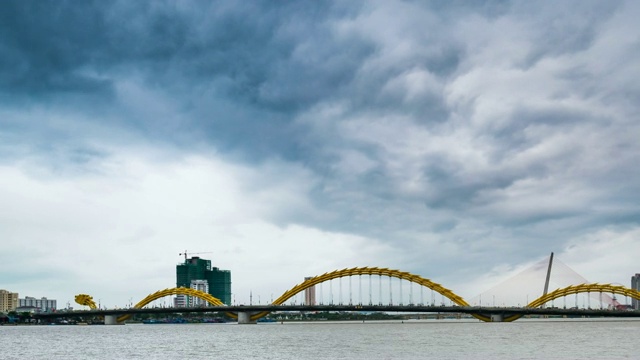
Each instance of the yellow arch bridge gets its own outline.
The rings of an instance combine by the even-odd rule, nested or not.
[[[354,267],[330,272],[317,276],[309,278],[284,293],[272,302],[272,306],[282,305],[288,300],[310,288],[325,282],[345,277],[364,275],[376,275],[405,280],[430,289],[449,299],[454,304],[459,307],[463,307],[474,317],[482,321],[489,322],[497,319],[483,313],[481,308],[476,312],[470,304],[460,296],[439,284],[415,274],[387,268],[369,267]],[[604,293],[620,295],[640,300],[640,292],[623,286],[608,284],[580,284],[558,289],[540,297],[529,303],[525,308],[531,309],[539,308],[556,299],[573,294],[587,293]],[[207,293],[193,289],[180,287],[161,290],[150,294],[132,307],[136,309],[140,309],[154,301],[168,296],[179,295],[185,295],[201,299],[214,306],[219,307],[226,306],[223,302]],[[252,322],[266,315],[271,311],[262,311],[255,313],[244,313],[226,312],[228,316],[246,322]],[[92,309],[97,309],[97,306],[90,295],[80,294],[75,296],[75,301],[81,305],[87,306]],[[512,314],[501,317],[496,321],[511,322],[523,316],[525,312],[517,314]],[[116,322],[123,322],[130,318],[132,314],[126,314],[117,317]]]

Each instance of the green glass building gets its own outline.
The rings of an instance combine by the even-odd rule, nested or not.
[[[219,299],[227,305],[231,305],[231,276],[229,270],[221,270],[216,267],[211,267],[211,261],[196,257],[192,257],[185,260],[184,264],[178,264],[176,267],[176,286],[181,287],[190,288],[192,280],[206,280],[208,284],[209,294]]]

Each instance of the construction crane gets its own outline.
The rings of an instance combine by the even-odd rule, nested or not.
[[[209,254],[213,252],[191,252],[189,254],[193,255],[204,254]],[[179,253],[180,257],[182,255],[184,255],[185,262],[186,262],[188,255],[187,249],[183,253]]]

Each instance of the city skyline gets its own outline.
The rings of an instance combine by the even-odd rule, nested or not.
[[[240,304],[281,294],[306,277],[355,266],[387,267],[421,275],[470,298],[546,258],[550,251],[589,281],[629,285],[629,275],[640,272],[635,254],[640,253],[640,147],[639,26],[640,4],[632,1],[579,1],[530,3],[526,1],[440,2],[369,1],[290,3],[221,1],[214,3],[167,1],[161,3],[4,1],[0,5],[0,198],[0,289],[72,303],[75,294],[90,294],[105,307],[123,306],[175,284],[175,268],[184,253],[212,252],[205,257],[233,274],[233,295]]]

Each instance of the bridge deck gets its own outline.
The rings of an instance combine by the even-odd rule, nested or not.
[[[139,314],[199,313],[224,312],[259,312],[266,311],[270,312],[295,311],[316,312],[333,311],[376,312],[434,313],[456,313],[492,315],[538,315],[561,316],[610,317],[640,317],[640,311],[630,311],[599,309],[534,308],[518,307],[487,307],[465,306],[431,306],[409,305],[245,305],[236,306],[215,306],[192,308],[155,307],[138,309],[134,308],[88,310],[33,314],[33,318],[40,319],[47,319],[67,317],[86,317],[112,315]]]

